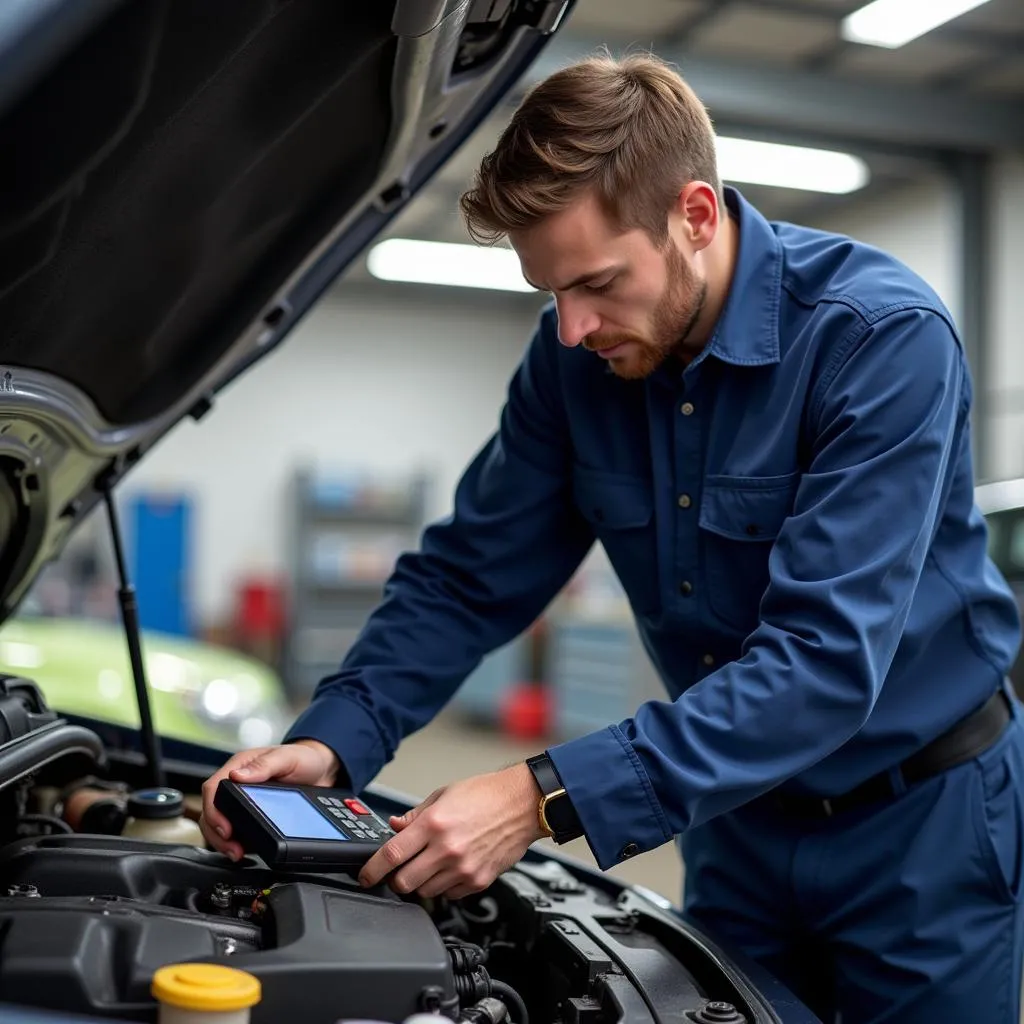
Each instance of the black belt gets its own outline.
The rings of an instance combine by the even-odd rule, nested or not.
[[[907,786],[924,780],[976,757],[994,743],[1003,732],[1012,715],[1009,699],[1002,687],[980,707],[900,765],[898,770]],[[890,774],[887,770],[872,777],[848,792],[831,798],[824,798],[775,790],[767,796],[777,809],[794,816],[824,819],[856,808],[894,798],[900,792],[894,785]]]

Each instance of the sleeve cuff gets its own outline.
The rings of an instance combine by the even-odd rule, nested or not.
[[[301,714],[285,735],[283,742],[287,743],[302,739],[312,739],[323,743],[333,751],[348,775],[351,789],[356,793],[361,792],[387,762],[388,756],[373,718],[359,703],[341,695],[331,694],[314,700]]]
[[[589,846],[600,868],[604,870],[671,840],[672,833],[649,778],[637,754],[617,726],[610,727],[555,746],[547,751],[553,762],[582,825]]]

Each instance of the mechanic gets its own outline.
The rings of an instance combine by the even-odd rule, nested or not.
[[[206,783],[203,826],[211,845],[236,857],[242,852],[210,801],[220,778],[366,786],[410,733],[429,723],[484,656],[524,631],[563,588],[597,538],[608,552],[669,699],[644,703],[630,719],[551,747],[535,759],[444,787],[393,824],[398,834],[364,866],[361,882],[454,899],[482,889],[549,831],[559,843],[584,835],[602,870],[679,837],[687,875],[683,908],[690,920],[764,964],[826,1021],[1017,1022],[1022,955],[1024,732],[1007,678],[1021,629],[1012,595],[986,556],[986,526],[973,502],[969,370],[953,318],[932,289],[893,257],[844,237],[768,220],[718,177],[713,127],[701,103],[673,68],[646,54],[618,60],[602,55],[560,70],[528,93],[461,202],[472,237],[483,243],[507,237],[529,282],[553,296],[512,379],[497,431],[462,475],[451,516],[425,530],[420,549],[399,559],[382,601],[336,674],[326,678],[281,745],[238,753]]]

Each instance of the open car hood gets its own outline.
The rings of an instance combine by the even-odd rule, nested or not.
[[[324,290],[388,223],[503,97],[559,27],[573,0],[9,0],[0,14],[0,381],[0,622],[11,614],[43,565],[57,555],[76,523],[180,418],[205,414],[218,390],[277,345]]]

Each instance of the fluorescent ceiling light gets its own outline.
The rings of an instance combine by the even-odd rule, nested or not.
[[[436,285],[469,287],[520,292],[536,291],[523,278],[519,258],[512,249],[395,238],[380,242],[367,256],[367,268],[373,276],[383,280]]]
[[[875,0],[842,19],[841,36],[848,41],[889,48],[897,48],[980,6],[989,0]]]
[[[868,167],[863,160],[848,153],[733,138],[717,137],[717,155],[720,176],[727,181],[837,194],[845,194],[863,188],[869,180]]]

